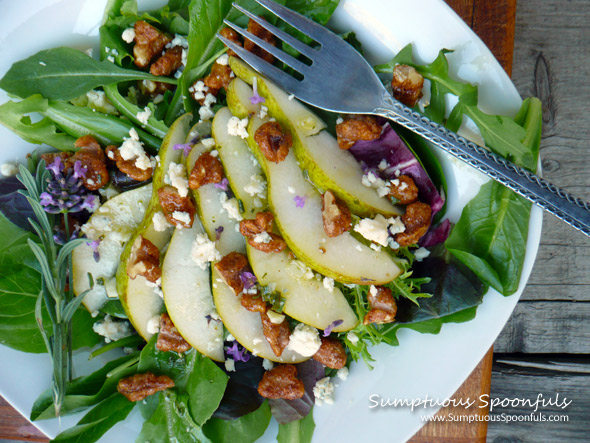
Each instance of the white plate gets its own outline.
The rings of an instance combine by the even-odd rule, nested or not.
[[[541,211],[537,207],[532,211],[525,264],[518,294],[506,298],[493,291],[488,291],[474,321],[462,324],[446,324],[439,335],[424,335],[405,329],[398,334],[400,346],[395,348],[383,346],[372,350],[377,361],[372,372],[362,363],[352,365],[349,379],[336,388],[336,405],[315,407],[314,417],[316,424],[314,442],[329,441],[340,438],[346,441],[360,441],[387,436],[386,441],[407,441],[422,425],[421,416],[435,411],[421,410],[413,413],[407,408],[370,408],[369,396],[373,394],[392,399],[434,398],[443,400],[451,396],[489,349],[513,310],[532,268],[541,233]],[[458,77],[479,84],[481,106],[488,112],[513,114],[519,107],[521,100],[511,81],[483,43],[454,13],[442,0],[342,0],[331,23],[338,30],[354,30],[366,49],[371,62],[386,62],[407,43],[413,42],[416,56],[423,62],[431,61],[441,48],[455,49],[450,57],[451,71]],[[15,61],[43,49],[64,45],[85,49],[98,46],[97,34],[105,0],[0,0],[0,7],[3,13],[0,19],[0,76]],[[33,401],[50,383],[50,365],[47,356],[24,354],[0,346],[0,393],[24,415],[28,416]],[[486,179],[469,168],[440,154],[449,184],[449,217],[456,222],[463,207]],[[0,162],[22,159],[32,147],[0,127],[3,148],[0,152]],[[102,441],[125,442],[134,440],[141,425],[141,417],[135,411],[130,418],[107,433]],[[54,420],[35,423],[41,430],[52,437],[59,431],[59,423]],[[276,424],[265,433],[264,441],[272,441],[276,435]],[[72,426],[78,417],[63,418],[61,429]],[[80,374],[84,371],[84,354],[77,357]]]

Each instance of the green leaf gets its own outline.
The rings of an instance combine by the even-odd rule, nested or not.
[[[279,424],[279,429],[277,437],[277,443],[309,443],[311,442],[315,425],[313,418],[313,413],[310,412],[305,418],[285,424]]]
[[[77,425],[62,432],[51,441],[55,443],[92,443],[97,441],[113,426],[117,423],[124,420],[135,406],[135,403],[129,401],[119,393],[116,393],[103,401],[92,409],[79,421]]]
[[[210,419],[203,427],[205,434],[213,441],[217,443],[232,443],[236,442],[245,443],[250,443],[255,441],[263,435],[269,424],[272,415],[268,403],[265,401],[257,410],[233,420],[224,420],[216,418]]]
[[[104,305],[100,309],[101,312],[105,313],[117,318],[127,319],[128,317],[122,305],[120,300],[116,299],[112,299],[114,300],[110,300]]]
[[[137,443],[154,442],[179,442],[186,443],[195,442],[206,443],[210,442],[201,429],[191,418],[187,408],[186,399],[182,396],[178,396],[174,391],[164,391],[160,393],[158,406],[150,419],[145,422],[139,435],[136,441]]]
[[[188,383],[186,388],[189,396],[188,404],[191,415],[197,424],[202,425],[209,419],[218,407],[224,394],[229,378],[212,360],[206,357],[199,357],[196,361],[193,369],[188,379]]]
[[[60,47],[41,51],[30,57],[15,63],[0,81],[0,87],[10,94],[25,98],[37,93],[51,100],[70,100],[100,86],[132,80],[149,80],[175,84],[177,79],[166,77],[157,77],[143,71],[123,69],[108,61],[98,62],[82,52],[72,48]]]
[[[317,0],[313,1],[305,0],[286,0],[285,6],[307,17],[320,24],[324,25],[328,22],[339,3],[339,0]]]

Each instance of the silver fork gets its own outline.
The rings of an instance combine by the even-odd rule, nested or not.
[[[367,61],[351,46],[331,31],[291,10],[270,0],[254,0],[266,9],[319,44],[319,48],[311,47],[233,2],[235,8],[312,61],[308,65],[227,20],[225,24],[299,73],[304,79],[299,80],[251,53],[220,35],[217,37],[254,69],[303,102],[329,111],[351,114],[370,114],[385,117],[409,129],[502,184],[590,237],[590,204],[569,194],[549,182],[478,145],[454,133],[407,107],[392,97]]]

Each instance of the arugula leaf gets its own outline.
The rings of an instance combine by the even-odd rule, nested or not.
[[[79,421],[77,425],[62,432],[51,441],[57,443],[92,443],[98,440],[113,426],[126,418],[134,407],[135,403],[131,402],[119,393],[115,393],[100,403],[92,409]]]
[[[67,100],[75,98],[97,87],[129,80],[149,80],[175,84],[177,79],[166,77],[158,77],[142,71],[123,69],[108,61],[98,62],[79,50],[66,47],[60,47],[41,51],[26,59],[14,63],[10,69],[0,81],[0,87],[10,94],[25,98],[35,94],[40,94],[51,100]]]
[[[339,0],[317,0],[313,1],[305,0],[286,0],[285,4],[288,8],[305,16],[320,24],[325,25],[330,19],[339,3]]]
[[[232,443],[236,442],[245,443],[250,443],[255,441],[264,434],[270,422],[271,416],[271,412],[267,402],[264,402],[254,411],[233,420],[226,420],[215,418],[209,419],[202,428],[206,436],[216,443]]]
[[[179,396],[173,391],[162,391],[159,396],[159,401],[158,406],[150,419],[144,422],[142,429],[136,441],[138,443],[142,443],[150,441],[161,442],[180,442],[187,443],[192,442],[199,443],[206,443],[210,442],[201,429],[192,419],[189,414],[186,400],[186,396]]]
[[[306,417],[300,420],[294,421],[284,424],[279,424],[279,429],[277,437],[277,443],[309,443],[311,442],[315,426],[312,413],[309,413]]]
[[[189,396],[188,405],[191,415],[197,424],[202,425],[210,418],[218,407],[223,397],[229,378],[211,359],[205,357],[199,356],[189,377],[186,389]]]

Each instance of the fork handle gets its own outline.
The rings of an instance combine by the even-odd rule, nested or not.
[[[383,98],[383,106],[375,109],[373,113],[387,118],[414,132],[438,146],[448,153],[470,165],[478,170],[582,232],[590,237],[590,204],[578,198],[573,196],[549,182],[526,170],[517,166],[503,158],[432,121],[421,114],[394,100],[388,92]]]

